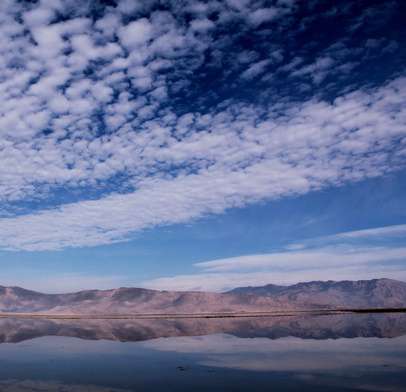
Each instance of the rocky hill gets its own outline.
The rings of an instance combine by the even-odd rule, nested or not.
[[[137,288],[121,288],[110,290],[88,290],[75,293],[63,294],[45,294],[16,287],[0,287],[0,312],[7,313],[12,312],[27,313],[66,314],[101,314],[105,315],[130,314],[152,314],[234,312],[325,309],[350,308],[406,308],[406,283],[388,279],[375,279],[356,281],[320,281],[300,283],[289,286],[268,285],[260,287],[240,287],[224,293],[216,293],[185,291],[162,291]]]

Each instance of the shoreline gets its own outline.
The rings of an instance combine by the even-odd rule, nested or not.
[[[161,319],[176,319],[199,318],[206,319],[211,318],[215,319],[228,318],[249,318],[290,316],[307,315],[314,316],[344,314],[387,313],[406,313],[406,308],[368,308],[352,309],[345,308],[341,309],[321,309],[299,310],[259,312],[237,312],[187,313],[156,313],[122,314],[60,314],[38,313],[15,313],[11,312],[3,313],[0,312],[0,318],[50,319],[76,319],[93,320],[97,319],[104,320],[114,320]]]

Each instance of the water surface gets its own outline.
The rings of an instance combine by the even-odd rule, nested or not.
[[[231,319],[123,320],[54,320],[0,319],[0,392],[38,391],[88,391],[92,392],[143,391],[406,391],[406,314],[373,314]]]

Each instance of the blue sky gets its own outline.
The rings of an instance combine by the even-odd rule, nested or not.
[[[0,4],[0,35],[2,42],[0,68],[0,256],[3,283],[52,292],[134,285],[162,289],[224,290],[237,286],[321,279],[406,278],[406,170],[406,92],[405,5],[400,1],[307,1],[284,0],[170,1],[50,1],[26,2],[7,0]]]

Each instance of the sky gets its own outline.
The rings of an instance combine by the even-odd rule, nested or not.
[[[224,291],[238,286],[295,283],[301,281],[382,278],[406,279],[406,5],[404,1],[194,0],[52,0],[30,1],[4,0],[0,1],[0,239],[1,284],[20,286],[46,292],[63,292],[94,288],[137,286],[158,289]]]

